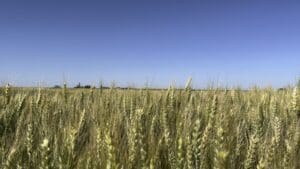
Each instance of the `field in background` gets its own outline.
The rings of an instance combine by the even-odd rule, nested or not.
[[[232,169],[264,169],[300,169],[300,163],[300,90],[296,87],[283,90],[263,89],[252,89],[248,91],[212,89],[204,91],[193,91],[189,86],[184,90],[173,89],[157,91],[144,89],[139,90],[97,89],[69,89],[65,87],[61,89],[18,89],[7,86],[1,89],[0,96],[0,168],[47,168],[68,169],[78,168],[82,169],[97,168],[115,169],[113,168],[134,169],[178,169],[182,168],[193,169],[227,168]]]

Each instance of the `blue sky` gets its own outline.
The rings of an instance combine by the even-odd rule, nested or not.
[[[143,86],[146,82],[155,87],[165,87],[172,83],[182,87],[189,76],[193,77],[195,87],[204,87],[213,82],[228,86],[240,85],[246,87],[256,84],[262,86],[272,85],[278,87],[293,83],[300,73],[300,2],[295,1],[239,0],[234,1],[200,0],[179,1],[175,0],[121,0],[97,1],[35,0],[5,0],[0,2],[0,81],[4,83],[8,81],[16,85],[23,85],[28,86],[40,83],[47,85],[61,84],[66,79],[71,86],[79,82],[97,84],[101,79],[108,84],[114,79],[118,85],[124,86],[128,85]]]

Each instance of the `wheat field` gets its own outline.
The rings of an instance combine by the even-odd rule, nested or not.
[[[108,89],[97,88],[87,89],[69,89],[66,85],[61,89],[37,88],[25,89],[2,86],[0,96],[0,168],[8,169],[12,168],[67,169],[90,169],[94,168],[107,169],[223,169],[300,169],[300,89],[296,86],[287,88],[283,90],[252,88],[248,90],[212,88],[207,90],[193,90],[189,85],[184,89],[178,89],[171,87],[167,90],[133,89],[127,89],[123,90],[114,88]]]

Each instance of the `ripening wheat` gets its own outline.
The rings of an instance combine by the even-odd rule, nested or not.
[[[0,93],[0,168],[46,168],[71,169],[75,168],[126,169],[227,169],[263,169],[293,169],[300,168],[300,101],[299,86],[282,90],[254,88],[246,91],[239,89],[212,89],[200,91],[191,89],[191,79],[184,90],[171,87],[167,90],[135,89],[117,89],[113,87],[109,89],[100,88],[84,89],[69,89],[65,83],[63,89],[50,89],[46,88],[32,89],[15,88],[10,85],[3,86]]]

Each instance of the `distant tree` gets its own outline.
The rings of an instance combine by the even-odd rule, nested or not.
[[[288,89],[284,88],[279,88],[278,91],[286,91]]]
[[[91,85],[85,85],[84,88],[88,88],[87,89],[91,88]]]
[[[53,86],[54,90],[55,89],[61,88],[61,86],[57,85]]]
[[[74,88],[82,88],[80,81]]]

